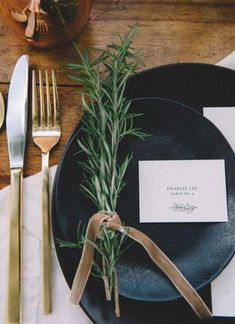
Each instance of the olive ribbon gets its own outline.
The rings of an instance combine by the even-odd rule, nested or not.
[[[162,251],[149,237],[142,232],[129,226],[128,228],[127,235],[132,239],[142,245],[154,263],[161,269],[192,308],[199,318],[203,319],[213,317],[211,312],[202,299],[196,291],[175,265]],[[79,304],[89,276],[91,271],[94,252],[94,246],[88,242],[91,241],[95,241],[99,234],[101,226],[104,224],[111,230],[119,231],[123,233],[125,230],[122,225],[120,218],[117,214],[105,211],[100,211],[91,217],[86,230],[86,239],[79,264],[74,279],[71,292],[70,301],[75,304]]]

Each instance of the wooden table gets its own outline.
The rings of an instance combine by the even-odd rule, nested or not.
[[[215,63],[235,49],[235,0],[146,0],[142,1],[132,0],[121,0],[117,1],[107,0],[94,0],[93,8],[89,22],[76,41],[81,48],[90,47],[103,47],[115,39],[114,32],[124,33],[128,31],[129,26],[137,22],[139,27],[134,42],[135,46],[142,49],[142,57],[147,68],[164,64],[179,62],[196,62]],[[78,92],[79,85],[72,82],[68,77],[69,72],[63,68],[63,64],[78,61],[74,48],[69,44],[52,50],[32,49],[27,42],[22,42],[0,22],[0,33],[1,37],[0,48],[0,89],[6,98],[12,71],[18,57],[23,54],[28,54],[30,58],[30,67],[45,69],[53,68],[56,72],[59,86],[59,94],[61,107],[63,131],[62,139],[51,154],[51,165],[56,164],[67,139],[73,128],[81,116],[80,99]],[[29,121],[26,155],[25,176],[31,175],[41,170],[41,157],[40,152],[32,141],[31,136],[31,124]],[[0,189],[9,184],[9,163],[8,159],[5,127],[0,132]]]

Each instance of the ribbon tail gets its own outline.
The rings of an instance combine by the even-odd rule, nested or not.
[[[169,278],[176,288],[189,304],[197,315],[202,319],[208,318],[212,317],[212,313],[199,295],[179,270],[174,264],[161,250],[150,238],[143,233],[133,228],[129,227],[127,232],[128,236],[143,246],[143,247],[147,252],[150,257],[153,261],[166,275]]]
[[[98,236],[101,226],[104,220],[108,218],[107,214],[100,212],[94,215],[93,215],[88,224],[86,232],[86,239],[79,264],[75,276],[73,283],[70,297],[70,301],[75,304],[79,304],[88,279],[91,271],[93,258],[94,254],[94,246],[88,242],[91,241],[95,241]]]

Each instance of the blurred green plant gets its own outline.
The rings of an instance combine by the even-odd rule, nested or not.
[[[53,18],[59,23],[64,24],[72,21],[75,19],[77,12],[77,6],[79,2],[79,0],[41,0],[41,5],[44,10]]]

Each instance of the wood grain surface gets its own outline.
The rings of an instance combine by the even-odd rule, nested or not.
[[[33,37],[30,42],[32,46],[40,47],[45,48],[51,48],[64,42],[64,41],[73,39],[82,29],[89,19],[92,1],[93,0],[79,0],[73,10],[74,19],[72,19],[66,23],[61,24],[61,20],[57,22],[48,15],[40,16],[41,26],[37,29],[37,22],[36,25],[36,37]],[[23,40],[25,39],[25,35],[26,23],[19,23],[16,19],[12,19],[12,11],[19,12],[26,10],[25,13],[30,17],[29,10],[25,9],[31,2],[31,0],[0,0],[0,12],[2,12],[2,19],[6,24],[10,28]],[[35,26],[35,15],[34,18],[27,20],[33,22],[28,26]],[[34,27],[29,28],[30,32],[34,34]],[[45,34],[44,28],[47,26],[48,30]],[[38,20],[38,15],[36,12],[36,23]]]
[[[115,39],[115,32],[124,33],[128,31],[130,25],[138,22],[138,28],[133,45],[142,49],[142,58],[145,63],[145,68],[171,63],[182,62],[196,62],[215,63],[235,49],[235,0],[163,0],[159,1],[149,0],[142,1],[132,0],[94,0],[93,6],[89,22],[76,40],[77,44],[82,48],[93,47],[101,48]],[[18,38],[0,19],[0,88],[6,100],[10,80],[13,68],[18,57],[23,54],[28,54],[30,58],[30,67],[38,69],[55,69],[59,86],[59,93],[62,117],[63,134],[60,142],[52,152],[50,161],[52,165],[57,163],[66,141],[73,128],[81,116],[80,97],[78,91],[80,87],[68,78],[69,71],[64,68],[64,64],[78,61],[76,53],[71,43],[49,50],[31,48],[28,43]],[[31,137],[31,124],[29,116],[26,156],[25,177],[40,171],[41,165],[40,152],[33,143]],[[9,184],[9,164],[8,159],[5,126],[0,132],[0,189]]]

